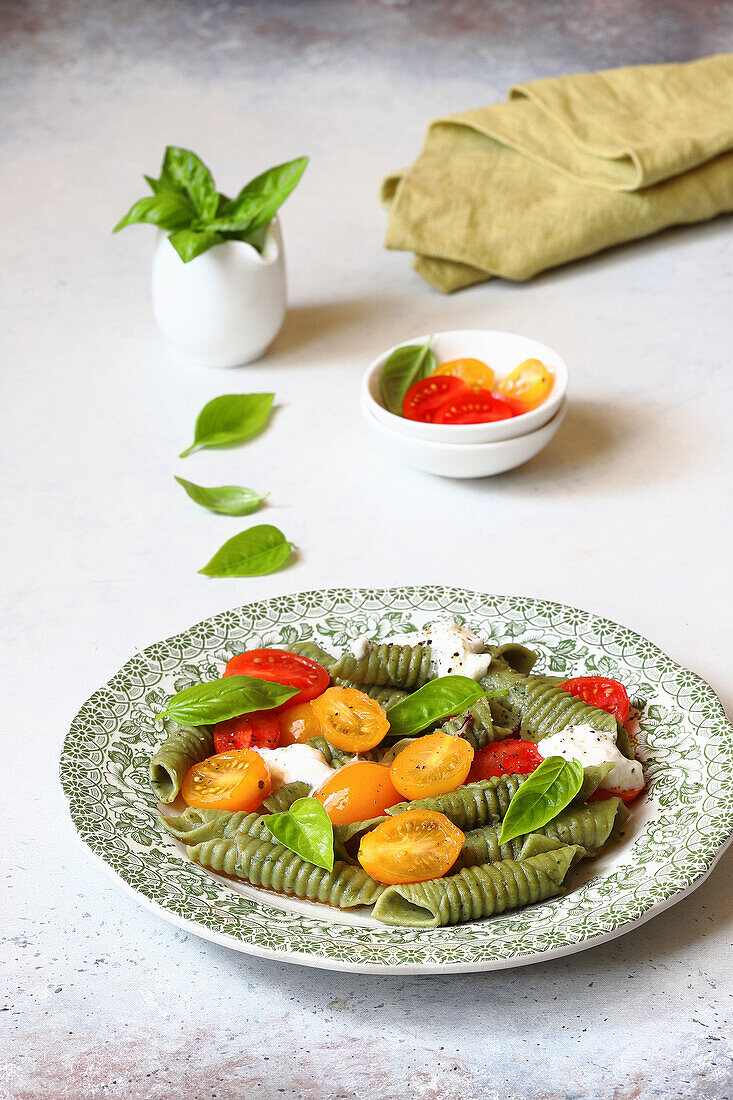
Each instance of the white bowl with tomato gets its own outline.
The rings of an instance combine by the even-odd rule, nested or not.
[[[495,330],[455,330],[417,337],[390,348],[371,363],[364,376],[362,388],[362,409],[385,427],[403,436],[443,444],[490,444],[534,433],[554,419],[566,397],[569,373],[565,362],[553,349],[529,337]]]
[[[559,428],[566,412],[567,402],[563,400],[554,417],[540,428],[518,437],[487,443],[443,443],[416,438],[392,429],[373,416],[364,404],[363,410],[373,431],[381,437],[384,445],[397,459],[426,472],[440,476],[464,479],[486,477],[505,472],[526,462],[537,455],[551,440]]]

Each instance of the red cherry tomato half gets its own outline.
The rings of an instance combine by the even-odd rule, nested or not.
[[[525,739],[511,738],[492,743],[477,751],[466,783],[475,782],[497,776],[508,774],[526,774],[535,770],[543,760],[534,742]]]
[[[638,789],[621,791],[598,789],[589,796],[587,802],[600,801],[613,797],[618,797],[626,804],[630,803],[641,794],[644,789],[643,787]]]
[[[511,418],[514,414],[509,404],[502,398],[485,390],[474,392],[468,389],[468,392],[456,393],[441,405],[434,417],[435,423],[446,424],[459,424],[482,423]]]
[[[437,422],[437,413],[445,401],[451,397],[463,393],[470,395],[473,391],[461,380],[457,377],[445,375],[432,375],[415,383],[408,389],[403,402],[403,416],[408,419],[424,422]]]
[[[278,683],[298,689],[298,693],[280,706],[272,709],[269,713],[276,714],[281,710],[306,702],[322,694],[330,684],[330,676],[326,669],[317,663],[302,656],[279,649],[268,648],[249,651],[234,657],[227,664],[224,675],[244,675]]]
[[[580,676],[568,680],[561,684],[560,688],[587,703],[591,705],[614,715],[621,724],[625,723],[629,715],[630,703],[626,689],[621,683],[613,679],[597,676]]]
[[[216,753],[238,750],[257,749],[262,748],[273,749],[277,748],[280,740],[280,728],[276,717],[268,712],[245,714],[217,724],[214,728],[214,747]]]

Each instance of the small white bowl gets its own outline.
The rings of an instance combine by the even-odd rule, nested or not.
[[[551,421],[533,432],[514,438],[491,443],[460,444],[456,443],[438,443],[405,435],[388,427],[364,409],[368,423],[395,457],[414,467],[435,475],[452,478],[479,478],[495,475],[517,467],[537,455],[555,435],[564,418],[567,402],[563,401]]]
[[[530,433],[547,423],[554,417],[566,395],[568,386],[568,369],[562,358],[548,346],[524,336],[495,330],[454,330],[415,337],[390,348],[371,363],[364,376],[362,386],[362,407],[385,426],[408,436],[436,442],[469,444],[496,442]],[[385,361],[396,348],[411,344],[423,344],[428,340],[439,364],[462,358],[477,358],[494,369],[497,381],[525,359],[537,358],[553,370],[555,378],[551,392],[545,402],[532,411],[506,420],[464,425],[442,425],[409,420],[388,411],[383,405],[380,389],[380,372]]]

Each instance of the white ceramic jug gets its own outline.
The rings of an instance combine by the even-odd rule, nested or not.
[[[286,279],[282,238],[278,219],[274,217],[267,232],[262,253],[243,241],[227,241],[211,248],[188,263],[183,262],[164,233],[160,232],[152,263],[152,295],[155,318],[162,335],[179,353],[201,365],[212,367],[230,367],[250,362],[260,357],[280,330],[286,310]]]

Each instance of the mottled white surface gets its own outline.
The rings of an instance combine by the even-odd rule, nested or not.
[[[407,256],[382,251],[384,216],[375,198],[382,175],[412,159],[431,116],[498,99],[512,80],[629,62],[679,60],[733,47],[733,8],[725,3],[606,2],[384,3],[5,2],[1,7],[2,373],[4,522],[3,705],[5,748],[3,886],[0,1096],[9,1098],[186,1097],[420,1098],[424,1100],[727,1097],[731,1096],[730,852],[698,892],[648,925],[605,947],[542,966],[463,978],[381,979],[323,973],[251,959],[186,936],[137,906],[74,841],[56,787],[57,752],[78,704],[139,648],[228,606],[300,588],[432,581],[560,600],[624,622],[706,677],[730,706],[731,219],[667,234],[518,286],[496,283],[444,299],[412,274]],[[264,166],[306,152],[313,161],[283,215],[292,303],[283,332],[265,361],[234,373],[200,371],[169,359],[152,325],[148,286],[153,230],[133,227],[114,239],[108,231],[141,191],[140,173],[155,170],[166,141],[192,146],[211,164],[223,189],[233,189]],[[378,350],[421,331],[486,325],[528,333],[558,349],[572,369],[572,407],[548,451],[521,469],[486,482],[451,483],[387,464],[357,413],[359,375]],[[273,493],[266,513],[301,549],[288,571],[258,580],[210,580],[195,573],[222,541],[247,524],[197,510],[172,479],[174,472],[205,485],[236,481]],[[200,405],[220,392],[274,388],[279,409],[269,432],[244,448],[179,459]]]

